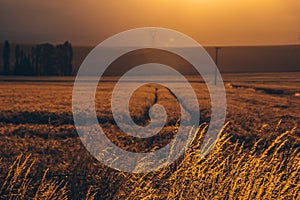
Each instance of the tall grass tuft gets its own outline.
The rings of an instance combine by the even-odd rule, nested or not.
[[[245,145],[246,141],[241,142],[232,138],[226,127],[224,127],[223,133],[217,142],[211,153],[204,157],[199,154],[200,150],[207,128],[207,124],[204,124],[194,131],[196,131],[195,137],[191,137],[191,146],[187,148],[185,154],[174,163],[157,171],[140,174],[121,173],[123,178],[121,187],[114,193],[109,196],[98,191],[98,185],[90,186],[86,193],[85,199],[98,199],[104,196],[113,199],[167,199],[171,200],[176,199],[294,199],[300,199],[300,153],[299,140],[295,134],[296,128],[282,133],[271,133],[277,135],[272,141],[258,140],[251,145]],[[63,199],[68,199],[70,193],[66,182],[49,179],[48,168],[40,178],[34,175],[34,167],[37,162],[28,155],[20,155],[14,161],[9,168],[7,173],[5,179],[0,182],[0,199]],[[115,183],[114,177],[110,177],[110,183],[109,187],[113,187]]]
[[[38,200],[40,199],[45,200],[52,199],[63,200],[68,199],[67,193],[68,193],[65,183],[53,180],[47,180],[46,176],[48,170],[46,170],[41,180],[38,176],[39,175],[35,175],[33,166],[35,165],[36,161],[35,159],[31,159],[31,155],[26,155],[20,154],[11,165],[7,174],[1,186],[0,195],[1,199],[21,199],[19,200],[28,199],[34,199]]]
[[[250,149],[245,147],[244,144],[238,141],[231,141],[231,136],[227,133],[222,135],[218,141],[212,152],[203,158],[199,153],[199,151],[206,127],[196,130],[198,135],[192,145],[178,163],[162,170],[141,175],[129,175],[128,179],[130,183],[124,185],[113,199],[220,199],[300,199],[300,153],[299,144],[294,143],[293,135],[296,129],[279,134],[272,142],[267,145],[263,140],[257,140]]]

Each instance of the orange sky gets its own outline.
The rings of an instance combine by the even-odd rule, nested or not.
[[[26,0],[22,1],[18,0],[0,0],[0,41],[7,39],[11,41],[26,43],[47,42],[61,42],[65,40],[70,40],[73,44],[82,45],[95,45],[108,37],[121,31],[137,27],[154,26],[169,28],[182,32],[194,38],[202,45],[257,45],[280,44],[300,44],[300,0]]]

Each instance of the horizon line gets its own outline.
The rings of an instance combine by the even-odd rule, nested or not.
[[[208,44],[204,45],[199,43],[202,47],[212,48],[219,47],[223,48],[230,47],[268,47],[287,46],[300,46],[300,43],[286,43],[268,44],[227,44]],[[88,47],[92,48],[95,47],[101,43],[102,41],[97,44],[94,45],[90,44],[85,45],[83,44],[79,44],[73,43],[69,40],[63,40],[60,42],[45,42],[47,41],[39,42],[17,42],[6,40],[4,40],[0,42],[1,46],[5,41],[7,41],[11,44],[28,45],[32,45],[45,44],[49,43],[50,44],[56,45],[61,44],[67,41],[72,44],[73,47]]]

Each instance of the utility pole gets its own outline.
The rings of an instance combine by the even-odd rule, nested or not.
[[[214,80],[214,84],[217,85],[217,75],[218,61],[218,55],[220,48],[221,47],[215,47],[216,53],[215,58],[215,62],[216,66]]]

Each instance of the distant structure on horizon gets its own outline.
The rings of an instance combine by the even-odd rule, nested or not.
[[[60,44],[55,46],[48,43],[37,45],[31,48],[31,52],[27,53],[22,49],[20,45],[16,45],[15,48],[14,55],[15,57],[13,66],[10,66],[10,45],[8,41],[5,41],[3,48],[3,69],[0,73],[3,75],[12,75],[35,76],[68,76],[72,75],[72,71],[73,67],[72,65],[73,55],[73,51],[72,46],[67,40],[64,44]]]

